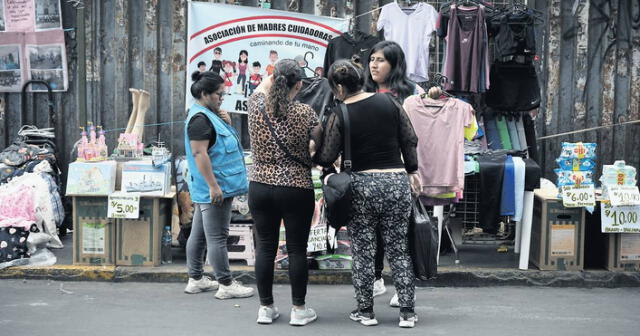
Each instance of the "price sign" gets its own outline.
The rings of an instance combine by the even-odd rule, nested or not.
[[[602,233],[640,233],[640,206],[637,205],[633,206],[614,206],[609,203],[601,202],[601,217]]]
[[[575,207],[587,207],[596,205],[595,198],[595,190],[593,185],[582,185],[578,186],[568,186],[562,187],[562,193],[563,205],[568,208]]]
[[[640,205],[640,194],[639,190],[637,186],[622,186],[616,185],[614,186],[607,186],[608,194],[612,205],[615,206],[636,205]]]
[[[122,218],[135,219],[139,218],[139,212],[140,196],[139,194],[123,193],[114,193],[109,195],[108,202],[108,218]]]

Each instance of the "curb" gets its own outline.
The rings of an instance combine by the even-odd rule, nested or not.
[[[500,269],[479,269],[452,267],[442,267],[435,279],[425,281],[419,280],[416,284],[420,287],[478,287],[501,286],[529,286],[598,288],[640,287],[640,272],[614,272],[594,270],[569,272],[565,271],[551,271]],[[187,282],[188,278],[184,265],[180,266],[146,267],[100,266],[57,265],[48,267],[16,267],[0,270],[0,279],[28,279],[66,281],[143,282],[180,283]],[[329,285],[340,284],[352,284],[351,271],[331,270],[310,270],[308,283]],[[233,276],[244,283],[255,284],[255,273],[252,266],[232,267]],[[289,283],[287,270],[275,270],[274,283],[285,284]],[[385,271],[384,278],[387,283],[392,284],[393,282],[389,273]]]

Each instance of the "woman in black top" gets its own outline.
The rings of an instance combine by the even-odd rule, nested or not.
[[[413,327],[417,319],[414,310],[414,297],[415,285],[411,259],[408,252],[408,228],[411,205],[411,191],[417,192],[419,188],[418,166],[416,150],[417,138],[406,113],[385,94],[363,92],[363,75],[359,64],[344,59],[333,64],[329,70],[328,79],[336,97],[346,104],[350,123],[352,162],[352,182],[353,200],[347,228],[351,237],[353,254],[353,281],[359,308],[351,313],[350,318],[365,325],[377,325],[373,309],[374,258],[376,249],[376,228],[380,227],[392,270],[392,274],[401,305],[400,327]],[[329,118],[324,134],[322,145],[315,157],[316,162],[330,168],[343,149],[342,115],[339,106]]]

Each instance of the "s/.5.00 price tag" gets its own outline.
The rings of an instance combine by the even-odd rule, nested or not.
[[[595,191],[593,185],[581,185],[579,186],[566,186],[562,187],[562,193],[563,205],[566,207],[587,207],[596,205],[595,198]]]
[[[108,218],[120,218],[135,219],[139,218],[139,212],[140,196],[139,194],[119,193],[114,193],[109,195],[108,204]]]
[[[602,233],[640,233],[640,206],[637,205],[633,206],[614,206],[609,203],[601,202],[601,217]]]
[[[622,186],[616,185],[614,186],[607,186],[608,193],[610,201],[613,206],[636,205],[640,205],[640,194],[639,190],[637,186]]]

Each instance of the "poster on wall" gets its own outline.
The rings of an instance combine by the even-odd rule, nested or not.
[[[213,71],[221,75],[225,81],[225,95],[221,108],[228,111],[242,113],[247,111],[247,98],[267,76],[273,72],[274,63],[282,59],[294,59],[302,66],[307,77],[321,75],[326,69],[322,68],[327,45],[330,40],[348,30],[348,21],[344,19],[316,16],[298,13],[250,7],[198,2],[189,2],[188,16],[187,72],[186,95],[186,108],[190,107],[194,101],[190,92],[191,82],[191,74],[196,71]]]
[[[66,91],[68,86],[68,79],[64,33],[62,27],[60,0],[0,0],[0,92],[20,92],[24,83],[29,80],[39,80],[47,82],[53,91]],[[37,84],[29,87],[29,91],[46,91],[46,86]]]

